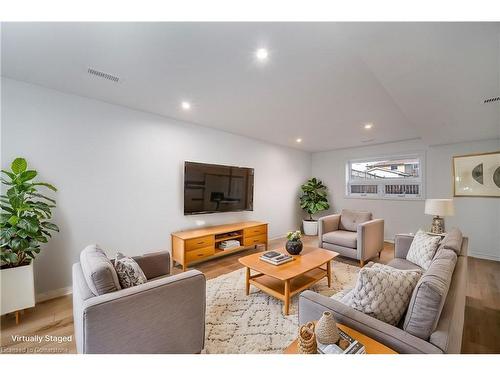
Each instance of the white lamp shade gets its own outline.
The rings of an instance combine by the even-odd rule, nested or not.
[[[437,216],[454,216],[454,210],[453,199],[427,199],[425,203],[425,214]]]

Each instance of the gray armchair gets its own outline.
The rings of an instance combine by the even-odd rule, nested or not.
[[[335,251],[344,256],[355,259],[360,260],[360,266],[363,267],[366,261],[378,256],[383,249],[384,237],[384,219],[372,219],[372,214],[369,212],[348,210],[344,209],[341,213],[327,216],[320,218],[318,222],[319,247]]]
[[[73,265],[73,313],[77,353],[200,353],[204,346],[205,312],[205,276],[196,269],[168,277],[170,269],[170,257],[168,252],[159,252],[134,258],[140,265],[148,280],[146,283],[125,289],[116,290],[96,295],[92,290],[96,285],[89,286],[89,276],[92,283],[98,283],[97,287],[110,286],[113,282],[107,258],[103,260],[101,253],[92,260],[85,259]],[[88,275],[89,263],[93,263],[94,270]],[[95,272],[96,265],[101,269]]]

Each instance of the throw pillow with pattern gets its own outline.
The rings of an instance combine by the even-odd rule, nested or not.
[[[433,259],[439,245],[441,238],[440,236],[429,235],[422,230],[419,230],[414,237],[407,255],[406,259],[411,262],[419,266],[425,270],[428,269]]]
[[[356,284],[352,291],[349,302],[350,306],[359,311],[392,325],[396,325],[401,319],[408,305],[414,289],[422,274],[422,270],[400,270],[393,267],[376,263],[371,267],[365,267],[360,270]]]
[[[123,288],[127,288],[138,285],[146,283],[147,279],[144,273],[137,262],[133,259],[125,256],[121,253],[117,253],[115,260],[115,267],[118,277],[120,284]]]

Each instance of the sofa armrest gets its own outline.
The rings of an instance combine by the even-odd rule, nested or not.
[[[154,278],[168,275],[170,272],[170,253],[167,251],[162,251],[158,252],[148,253],[141,256],[132,257],[138,263],[145,275],[148,280],[154,279]]]
[[[378,253],[383,250],[384,242],[384,219],[374,219],[357,225],[357,251],[358,259],[364,261],[378,256]]]
[[[330,232],[335,231],[339,229],[340,219],[340,214],[332,214],[334,215],[330,215],[322,217],[318,220],[318,233],[319,247],[322,247],[322,238],[323,234]]]
[[[180,274],[147,282],[148,283],[91,298],[81,302],[78,318],[84,321],[79,325],[82,330],[82,353],[198,353],[204,348],[206,278],[202,273],[196,270],[191,270]]]
[[[395,237],[395,258],[406,259],[406,257],[414,237],[413,235],[405,234],[397,234]]]
[[[358,331],[391,348],[399,353],[429,353],[442,354],[441,350],[430,343],[412,335],[394,326],[378,320],[336,300],[316,293],[311,291],[305,291],[300,294],[299,301],[299,323],[303,324],[309,321],[318,320],[322,315],[324,311],[331,311],[337,321]]]

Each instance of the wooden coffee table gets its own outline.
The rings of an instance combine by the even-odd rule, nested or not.
[[[331,287],[331,260],[338,256],[338,253],[320,248],[305,246],[300,255],[294,257],[293,261],[277,266],[270,264],[259,259],[262,253],[257,253],[239,258],[239,262],[246,267],[246,294],[248,295],[250,291],[250,285],[253,285],[264,292],[284,302],[283,313],[288,316],[291,297],[301,292],[326,277],[328,281],[328,286]],[[258,273],[252,275],[252,270]],[[278,251],[284,253],[286,251]]]

